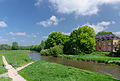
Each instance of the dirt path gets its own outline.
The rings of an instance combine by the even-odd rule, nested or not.
[[[5,67],[8,71],[8,75],[11,79],[12,77],[12,81],[26,81],[23,77],[19,75],[15,69],[10,65],[8,64],[4,56],[2,56],[3,61],[5,65]]]

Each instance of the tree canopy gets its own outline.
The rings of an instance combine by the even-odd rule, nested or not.
[[[101,32],[96,33],[98,34],[107,34],[112,33],[112,32],[101,31]]]
[[[12,45],[12,50],[18,50],[19,48],[19,47],[17,42],[13,42]]]
[[[74,49],[78,51],[79,52],[88,52],[89,53],[95,50],[95,33],[94,29],[88,26],[82,26],[84,27],[80,27],[77,29],[73,30],[73,31],[70,35],[70,41],[72,49]]]
[[[53,47],[57,45],[63,45],[65,40],[69,38],[69,36],[67,35],[61,34],[63,33],[59,32],[55,31],[57,32],[53,32],[50,34],[45,42],[45,48],[48,48]]]

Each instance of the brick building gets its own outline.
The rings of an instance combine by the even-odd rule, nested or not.
[[[108,33],[110,34],[98,34],[95,36],[96,42],[96,51],[105,52],[115,52],[116,50],[115,46],[116,47],[117,46],[120,39],[120,38],[112,33]]]

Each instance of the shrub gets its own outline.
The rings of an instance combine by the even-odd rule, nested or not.
[[[61,54],[63,54],[63,46],[62,45],[58,45],[58,46],[51,47],[49,51],[51,56],[57,56]]]
[[[50,55],[49,54],[49,49],[44,49],[40,51],[40,54],[46,56]]]

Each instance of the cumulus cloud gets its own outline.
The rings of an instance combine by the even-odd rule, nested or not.
[[[8,35],[17,36],[26,36],[26,32],[19,32],[15,33],[13,32],[9,32]]]
[[[57,12],[65,14],[75,13],[77,15],[90,15],[97,14],[99,10],[99,6],[103,5],[104,4],[113,4],[120,3],[120,0],[49,0],[49,1],[53,6],[55,10],[56,8]]]
[[[71,34],[68,32],[62,32],[62,34],[69,35]]]
[[[43,26],[43,27],[47,27],[53,25],[58,25],[59,22],[65,19],[62,19],[64,18],[59,19],[55,16],[51,16],[50,18],[44,21],[43,21],[36,23],[39,24]]]
[[[110,21],[107,22],[104,21],[100,22],[96,24],[90,24],[88,23],[83,25],[87,25],[93,28],[95,31],[97,33],[101,31],[103,31],[107,29],[109,25],[114,24],[115,24],[115,21],[110,22]]]
[[[41,4],[42,0],[36,0],[35,4],[33,5],[38,6]]]
[[[7,25],[4,21],[0,21],[0,27],[4,28],[8,26]]]

